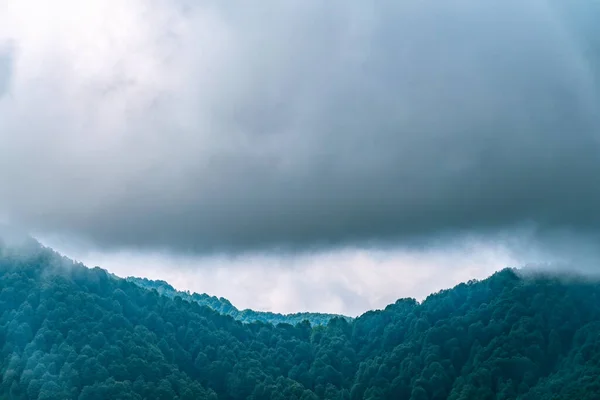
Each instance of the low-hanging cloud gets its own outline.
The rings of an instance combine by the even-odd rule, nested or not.
[[[305,311],[340,313],[351,316],[357,316],[368,310],[383,308],[400,297],[413,297],[420,301],[430,294],[468,280],[485,278],[495,271],[520,262],[503,246],[475,240],[448,243],[426,251],[410,249],[328,249],[323,252],[278,255],[271,254],[211,255],[181,255],[120,251],[115,253],[87,251],[69,241],[50,241],[45,244],[64,252],[89,266],[99,265],[119,276],[139,276],[167,281],[179,290],[222,296],[230,300],[236,307],[285,313]]]
[[[542,232],[555,230],[600,233],[600,186],[599,41],[600,8],[594,0],[573,1],[387,1],[368,3],[356,1],[267,1],[235,4],[221,1],[149,0],[59,1],[0,0],[0,42],[10,43],[10,74],[0,58],[0,127],[0,212],[15,224],[46,234],[65,234],[87,239],[103,248],[132,247],[202,252],[258,250],[282,246],[297,248],[416,238],[455,232],[496,232],[526,223]]]

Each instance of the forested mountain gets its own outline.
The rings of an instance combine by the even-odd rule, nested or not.
[[[260,312],[248,309],[239,310],[227,299],[209,295],[204,293],[202,294],[178,291],[165,281],[134,277],[128,277],[127,280],[145,288],[157,290],[158,293],[173,298],[178,296],[185,300],[197,302],[198,304],[207,306],[219,313],[229,315],[243,322],[253,322],[258,321],[275,324],[282,323],[288,323],[293,325],[307,320],[313,325],[326,325],[333,317],[339,317],[352,320],[348,317],[334,314],[314,313],[305,312],[301,313],[284,314],[269,312]]]
[[[352,321],[333,317],[326,326],[311,327],[308,322],[296,324],[245,323],[194,302],[162,295],[111,275],[99,268],[90,269],[62,257],[48,249],[32,244],[16,247],[0,246],[0,398],[11,399],[303,399],[409,399],[413,400],[512,399],[600,399],[600,284],[574,279],[567,281],[547,276],[524,277],[511,270],[502,271],[483,281],[472,281],[430,296],[422,303],[404,298],[382,310],[369,312]]]

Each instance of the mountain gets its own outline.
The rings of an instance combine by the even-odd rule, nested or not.
[[[173,298],[178,297],[188,301],[192,301],[210,308],[222,314],[230,315],[234,318],[243,322],[254,322],[258,321],[272,324],[287,323],[294,325],[305,320],[309,321],[313,325],[326,325],[333,318],[338,317],[350,320],[352,319],[343,315],[304,312],[302,313],[282,314],[269,312],[260,312],[248,309],[239,310],[226,299],[221,297],[211,296],[205,293],[201,294],[178,291],[165,281],[134,277],[128,277],[127,280],[149,290],[155,290],[160,294]]]
[[[163,295],[112,275],[99,268],[90,269],[31,242],[26,246],[0,246],[0,399],[183,399],[298,399],[408,399],[412,400],[519,399],[600,399],[600,284],[575,278],[565,279],[541,275],[525,276],[514,270],[504,270],[483,281],[471,281],[431,295],[422,303],[404,298],[380,311],[371,311],[351,321],[336,317],[324,325],[312,326],[307,322],[296,324],[244,323],[193,301]]]

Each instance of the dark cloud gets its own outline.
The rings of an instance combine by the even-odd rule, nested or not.
[[[37,21],[47,31],[44,41],[16,22],[27,12],[8,14],[14,23],[5,34],[20,46],[12,84],[15,101],[0,103],[0,208],[12,222],[39,232],[68,234],[88,239],[102,247],[141,247],[199,251],[264,249],[282,245],[294,248],[416,238],[455,232],[488,233],[531,223],[541,232],[557,230],[600,232],[600,180],[595,176],[600,169],[599,29],[600,9],[593,0],[575,2],[462,0],[454,2],[418,1],[391,2],[265,2],[231,7],[222,2],[188,3],[147,0],[144,9],[114,1],[107,10],[120,25],[99,24],[101,14],[72,12],[74,21]]]

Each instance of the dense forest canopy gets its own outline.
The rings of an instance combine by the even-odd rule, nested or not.
[[[525,277],[510,269],[499,272],[484,281],[472,281],[432,295],[421,303],[411,299],[401,299],[380,311],[371,311],[351,321],[335,317],[323,325],[253,322],[248,324],[178,296],[164,296],[97,268],[89,269],[31,241],[21,247],[0,246],[0,399],[183,399],[354,399],[462,400],[467,399],[596,399],[600,397],[600,283],[572,279],[568,281],[541,275]]]
[[[332,318],[337,317],[343,318],[350,320],[351,318],[345,316],[332,314],[302,312],[300,313],[284,314],[269,312],[260,312],[249,309],[239,310],[228,300],[222,297],[211,296],[205,293],[200,294],[178,291],[165,281],[157,280],[150,280],[146,278],[132,277],[128,277],[127,280],[150,290],[154,289],[160,294],[170,297],[180,297],[185,300],[196,302],[201,305],[205,305],[222,314],[227,314],[243,322],[253,322],[258,321],[275,324],[282,323],[287,323],[295,325],[306,320],[313,325],[326,325]]]

